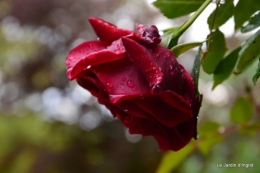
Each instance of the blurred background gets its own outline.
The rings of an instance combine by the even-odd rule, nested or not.
[[[138,135],[130,135],[123,125],[112,117],[109,111],[103,106],[98,104],[96,99],[87,91],[78,86],[74,81],[69,81],[66,75],[65,59],[70,49],[84,41],[97,39],[86,18],[93,16],[102,18],[123,28],[134,29],[135,23],[155,24],[160,30],[184,23],[188,16],[173,20],[166,19],[158,10],[153,7],[150,0],[21,0],[0,0],[0,173],[133,173],[151,173],[155,172],[164,154],[158,148],[156,141],[150,137],[143,138]],[[251,79],[255,69],[251,69],[242,75],[233,77],[226,83],[220,85],[212,92],[212,76],[201,73],[200,90],[204,95],[204,99],[199,122],[213,121],[221,124],[220,130],[232,124],[229,118],[229,112],[230,108],[238,96],[243,95],[249,96],[254,100],[255,106],[254,116],[258,119],[260,109],[259,104],[259,85],[253,86]],[[254,169],[247,169],[247,173],[260,171],[259,164],[259,132],[252,135],[232,133],[225,137],[223,141],[212,148],[206,156],[196,150],[177,168],[176,172],[225,172],[225,169],[217,169],[216,163],[233,162],[254,163]],[[206,23],[206,19],[215,6],[209,6],[203,14],[181,38],[179,42],[203,41],[209,32]],[[234,32],[232,19],[221,28],[227,38],[227,46],[232,49],[245,41],[248,35],[242,35],[238,32]],[[196,52],[196,48],[178,59],[190,71]],[[237,171],[245,172],[243,168]]]

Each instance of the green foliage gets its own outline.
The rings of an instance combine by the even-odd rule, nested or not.
[[[251,17],[249,20],[248,24],[244,26],[241,28],[241,32],[243,32],[243,33],[251,31],[256,28],[260,26],[260,12],[258,12],[258,13]]]
[[[242,124],[246,123],[252,118],[254,110],[253,104],[250,99],[242,96],[237,99],[235,103],[231,109],[230,116],[232,121],[238,124]]]
[[[209,26],[209,28],[214,29],[215,29],[224,24],[228,19],[232,17],[234,9],[234,5],[232,0],[226,0],[224,4],[220,4],[218,9],[215,9],[208,18],[207,22]],[[214,22],[213,20],[214,18]]]
[[[199,97],[200,95],[199,91],[198,90],[198,85],[200,70],[200,66],[201,52],[201,50],[202,52],[201,47],[199,47],[197,54],[194,61],[193,66],[191,73],[191,75],[195,83],[196,91],[196,97]]]
[[[239,53],[239,59],[236,68],[235,73],[240,73],[250,65],[253,61],[254,60],[260,56],[260,48],[259,50],[260,44],[260,30],[259,30],[252,36],[243,44],[241,49]]]
[[[254,14],[254,13],[260,9],[260,1],[258,0],[239,0],[235,8],[234,15],[235,25],[235,29],[236,29],[240,28],[243,24],[245,22],[248,20],[249,20],[250,16]]]
[[[260,76],[260,60],[259,58],[258,67],[256,71],[255,75],[254,75],[252,80],[254,84],[255,85],[257,81]]]
[[[168,152],[164,155],[160,164],[156,172],[157,173],[169,173],[173,170],[177,168],[182,161],[194,150],[194,145],[191,143],[190,143],[182,149],[176,152],[171,152],[173,151]]]
[[[166,17],[171,18],[176,18],[181,16],[186,15],[190,13],[195,11],[203,4],[204,0],[158,0],[153,3],[156,7],[160,9],[160,10]]]
[[[245,127],[243,128],[242,128],[238,131],[242,134],[256,135],[260,127],[260,123],[258,122],[253,122],[253,123],[242,125]]]
[[[201,141],[199,143],[198,148],[204,155],[208,154],[212,147],[223,140],[223,136],[219,134],[218,135],[218,130],[220,126],[218,123],[212,121],[208,121],[200,125],[199,129],[199,133]]]
[[[162,38],[161,45],[162,45],[169,48],[173,47],[173,46],[177,45],[178,40],[180,36],[180,33],[178,32],[181,27],[182,26],[177,26],[179,27],[176,27],[166,30],[162,36]]]
[[[226,59],[221,60],[216,69],[214,72],[214,82],[213,89],[219,84],[221,83],[228,78],[231,74],[236,64],[238,58],[238,54],[241,48],[242,47],[238,47],[238,48],[234,50],[229,54],[224,58]]]
[[[174,46],[171,50],[174,54],[177,59],[181,54],[182,54],[191,49],[195,47],[197,47],[201,45],[202,45],[203,42],[193,42],[191,43],[187,43],[181,44]]]
[[[217,30],[208,35],[208,37],[209,41],[207,43],[208,49],[205,56],[204,55],[204,59],[202,63],[202,68],[203,66],[204,71],[210,74],[214,72],[217,66],[221,60],[222,60],[227,49],[226,46],[224,34],[218,29],[215,29]]]

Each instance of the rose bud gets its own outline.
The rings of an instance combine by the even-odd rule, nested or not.
[[[88,18],[99,40],[88,41],[81,44],[70,51],[66,59],[67,69],[67,75],[70,80],[76,79],[79,85],[87,90],[98,99],[99,103],[105,105],[115,117],[119,119],[129,130],[130,134],[152,135],[157,141],[161,150],[178,150],[182,148],[193,138],[197,139],[197,122],[198,114],[201,104],[201,97],[195,97],[195,85],[193,80],[189,73],[179,64],[171,51],[165,47],[159,45],[161,38],[156,27],[137,24],[137,32],[125,29],[121,29],[110,23],[98,18]]]

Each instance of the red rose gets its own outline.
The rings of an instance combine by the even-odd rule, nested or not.
[[[95,18],[89,18],[89,20],[99,39],[99,40],[85,42],[71,50],[66,60],[67,68],[68,66],[67,75],[71,80],[76,79],[79,85],[91,92],[94,96],[98,98],[99,103],[104,104],[112,113],[116,117],[123,122],[131,134],[151,135],[157,140],[162,151],[169,150],[178,150],[184,147],[190,141],[192,137],[196,139],[197,133],[196,129],[198,113],[201,105],[201,99],[195,97],[195,88],[194,81],[186,70],[179,64],[171,51],[164,47],[159,45],[161,39],[156,27],[137,24],[138,33],[130,30],[117,28],[116,26],[101,19]]]

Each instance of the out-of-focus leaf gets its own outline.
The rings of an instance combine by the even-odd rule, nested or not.
[[[199,134],[200,137],[198,138],[203,138],[207,136],[213,134],[211,133],[216,133],[218,129],[221,126],[217,123],[212,121],[206,121],[206,122],[200,125],[198,130]]]
[[[260,30],[259,30],[252,36],[243,44],[241,49],[239,53],[239,59],[237,64],[235,73],[240,73],[254,61],[260,54]]]
[[[236,101],[232,108],[230,113],[231,119],[232,121],[238,124],[242,124],[247,122],[252,118],[254,110],[253,104],[248,98],[244,97],[239,97]]]
[[[257,81],[260,76],[260,60],[259,58],[258,67],[256,71],[256,74],[254,75],[252,80],[254,84],[255,85]]]
[[[219,143],[223,140],[223,136],[219,134],[215,134],[211,136],[206,138],[199,144],[198,149],[205,155],[207,155],[213,146]]]
[[[223,136],[219,134],[218,135],[218,130],[220,126],[218,123],[210,121],[204,122],[206,123],[201,124],[198,131],[199,131],[199,136],[200,134],[199,140],[202,140],[199,142],[198,149],[204,154],[208,154],[208,153],[212,147],[218,143],[219,143],[223,140]]]
[[[238,54],[241,48],[242,47],[239,47],[233,51],[228,55],[227,55],[225,59],[221,60],[216,69],[214,72],[214,77],[213,75],[214,81],[213,89],[219,84],[221,83],[228,78],[231,74],[236,64],[238,58]]]
[[[195,11],[203,4],[204,0],[158,0],[153,3],[166,17],[171,18],[176,18],[181,16],[186,15],[190,13]]]
[[[217,66],[221,60],[222,60],[227,49],[226,46],[224,34],[219,30],[217,28],[216,31],[212,32],[208,37],[209,38],[211,37],[207,43],[208,47],[209,45],[208,51],[205,56],[203,61],[202,64],[204,71],[210,74],[214,72]]]
[[[240,129],[239,132],[245,134],[254,135],[259,131],[260,127],[260,126],[259,122],[255,122],[249,125],[246,125],[246,127]]]
[[[258,13],[251,17],[248,24],[242,27],[241,30],[242,33],[248,32],[260,26],[260,12],[258,12]]]
[[[199,47],[197,54],[194,61],[193,67],[191,73],[191,75],[195,83],[196,91],[196,97],[199,97],[200,95],[199,91],[198,90],[198,85],[200,70],[200,64],[201,52],[201,50],[202,52],[201,47]]]
[[[191,42],[193,43],[188,43],[180,44],[176,46],[174,46],[171,50],[174,54],[177,59],[181,54],[182,54],[191,49],[195,47],[199,46],[204,42]]]
[[[209,28],[214,29],[215,29],[222,25],[231,17],[232,17],[234,10],[234,5],[232,0],[226,0],[224,4],[220,4],[218,9],[213,11],[209,17],[207,21]],[[212,28],[211,28],[214,16],[215,15],[214,23]]]
[[[160,163],[158,168],[156,172],[157,173],[170,173],[175,169],[176,169],[179,164],[194,150],[194,147],[193,143],[189,143],[189,144],[185,146],[185,147],[180,150],[176,152],[171,151],[166,153],[163,157],[161,163]]]
[[[258,0],[239,0],[235,8],[234,15],[235,25],[235,29],[237,29],[241,27],[245,21],[249,20],[250,16],[260,9],[260,1]]]

